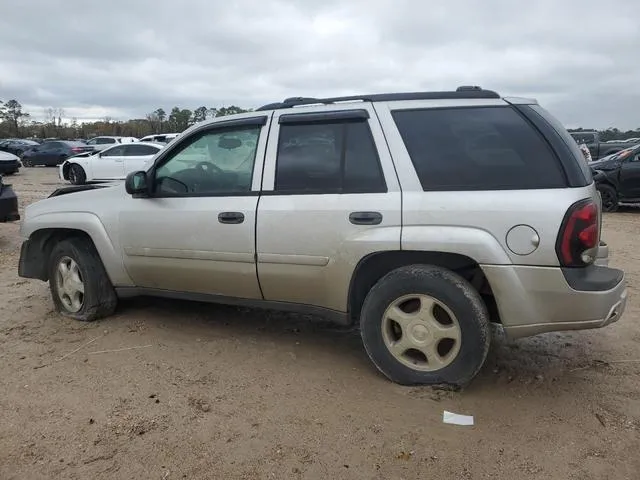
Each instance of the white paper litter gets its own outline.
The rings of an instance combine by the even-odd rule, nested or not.
[[[443,411],[443,423],[448,424],[460,425],[465,426],[474,426],[474,416],[462,415],[446,411]]]

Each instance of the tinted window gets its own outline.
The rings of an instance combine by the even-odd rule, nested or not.
[[[96,138],[95,140],[95,144],[101,145],[104,144],[112,144],[117,143],[115,139],[103,137],[104,138]]]
[[[505,189],[559,188],[567,186],[564,173],[551,149],[538,132],[510,107],[482,107],[474,108],[431,109],[398,111],[392,113],[424,190],[482,190]]]
[[[281,124],[280,129],[275,184],[275,190],[282,192],[313,193],[337,193],[382,192],[387,190],[380,166],[376,148],[367,123],[362,121],[300,124]]]
[[[217,129],[198,133],[184,140],[178,149],[174,150],[155,172],[155,189],[157,194],[172,196],[190,194],[207,195],[243,193],[251,190],[252,177],[258,140],[261,129],[260,125],[222,129]]]
[[[595,143],[595,135],[591,133],[577,133],[573,132],[575,133],[571,133],[571,135],[575,140],[576,142],[581,143]]]
[[[135,144],[131,145],[126,145],[125,156],[143,156],[154,155],[160,150],[148,145],[140,145]]]
[[[111,148],[102,152],[101,156],[104,157],[120,156],[124,156],[125,154],[125,146],[117,146],[112,148]]]

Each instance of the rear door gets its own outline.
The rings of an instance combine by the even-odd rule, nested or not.
[[[125,168],[124,164],[125,160],[125,145],[118,145],[91,157],[93,177],[95,179],[117,179],[124,178],[125,174]]]
[[[279,110],[274,113],[265,164],[265,171],[258,210],[257,229],[257,257],[260,284],[265,300],[305,304],[345,312],[351,276],[358,262],[373,251],[400,250],[401,198],[398,182],[380,125],[370,103],[315,108],[311,111],[305,108]]]
[[[143,145],[135,143],[124,145],[124,176],[134,171],[145,170],[148,162],[161,150],[149,145]]]

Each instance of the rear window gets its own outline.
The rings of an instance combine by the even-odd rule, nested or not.
[[[482,190],[560,188],[568,186],[563,171],[553,151],[535,128],[511,107],[470,107],[436,109],[396,110],[392,114],[424,190]]]

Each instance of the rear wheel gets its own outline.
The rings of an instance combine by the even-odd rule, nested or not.
[[[49,259],[49,281],[52,297],[57,311],[66,316],[83,321],[91,321],[111,315],[115,310],[117,303],[117,298],[113,287],[107,275],[100,258],[92,243],[84,238],[76,237],[59,242],[54,248]]]
[[[32,161],[29,159],[22,158],[22,165],[25,167],[32,167],[33,165]]]
[[[618,196],[616,190],[612,186],[605,184],[597,185],[597,189],[600,193],[602,201],[602,207],[603,211],[608,212],[615,212],[618,208],[619,205],[618,200]]]
[[[71,183],[75,185],[83,185],[86,181],[86,174],[84,170],[80,165],[76,164],[72,164],[69,170],[68,176]]]
[[[489,349],[490,337],[488,314],[484,303],[476,290],[464,279],[452,271],[440,267],[423,265],[413,265],[395,270],[386,275],[371,289],[364,302],[360,322],[362,339],[368,355],[380,371],[392,381],[404,385],[427,384],[444,384],[463,386],[472,380],[483,364]]]

